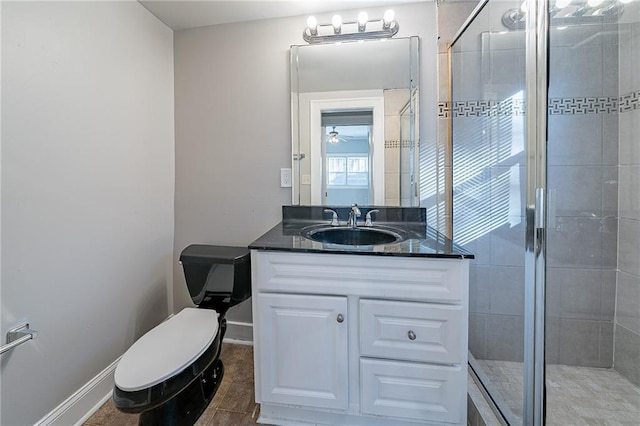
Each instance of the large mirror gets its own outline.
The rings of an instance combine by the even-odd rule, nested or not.
[[[419,133],[418,124],[419,86],[418,81],[419,37],[406,38],[360,41],[344,43],[295,46],[291,46],[292,138],[293,204],[306,205],[338,205],[415,206],[419,205],[418,182],[418,149]]]

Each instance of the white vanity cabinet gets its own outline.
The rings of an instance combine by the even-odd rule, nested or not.
[[[389,426],[416,425],[466,424],[468,282],[468,259],[316,253],[267,250],[252,250],[252,269],[256,401],[261,404],[260,421],[268,424],[385,425]]]

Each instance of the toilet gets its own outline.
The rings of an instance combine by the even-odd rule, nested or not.
[[[117,366],[114,377],[115,384],[113,394],[114,405],[121,411],[128,413],[140,413],[139,425],[193,425],[211,401],[221,382],[224,372],[224,367],[220,359],[221,343],[226,330],[226,313],[229,308],[249,298],[251,294],[250,252],[247,248],[209,245],[190,245],[182,251],[180,258],[189,292],[196,308],[186,308],[148,332],[135,342],[122,357]]]

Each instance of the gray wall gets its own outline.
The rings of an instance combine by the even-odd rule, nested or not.
[[[640,79],[637,71],[640,67],[640,5],[636,2],[626,6],[621,25],[619,53],[620,63],[620,91],[621,101],[619,119],[620,126],[619,187],[619,207],[618,270],[614,356],[614,367],[633,383],[640,385],[640,147]]]
[[[173,145],[173,65],[172,32],[136,2],[72,2],[66,3],[2,2],[2,88],[1,241],[2,337],[9,328],[27,319],[38,333],[38,338],[2,355],[0,367],[2,408],[0,423],[7,426],[34,424],[119,357],[137,338],[169,315],[173,227],[174,150]]]
[[[214,244],[246,246],[278,222],[281,217],[281,205],[291,204],[291,189],[279,187],[279,168],[291,166],[291,147],[289,49],[291,45],[304,43],[301,36],[307,17],[295,17],[206,27],[175,32],[176,148],[176,164],[175,257],[187,245],[195,242]],[[421,74],[422,103],[420,122],[426,138],[435,139],[436,78],[436,26],[435,5],[430,2],[393,6],[400,26],[398,37],[420,35],[422,53]],[[180,268],[174,268],[174,290],[175,310],[191,304]],[[251,323],[250,304],[246,302],[229,312],[228,320]],[[381,16],[385,8],[367,10],[370,17]],[[331,14],[317,16],[319,22],[330,22]],[[229,337],[249,338],[250,335],[234,335],[230,328]]]

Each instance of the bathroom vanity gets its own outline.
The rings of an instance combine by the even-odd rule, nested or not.
[[[474,257],[425,225],[423,209],[382,208],[374,227],[393,229],[403,236],[399,242],[359,246],[318,242],[304,236],[309,228],[328,223],[322,216],[322,207],[284,207],[283,221],[251,245],[254,325],[255,401],[261,404],[260,422],[278,425],[299,424],[364,425],[466,424],[468,281],[468,259]]]

